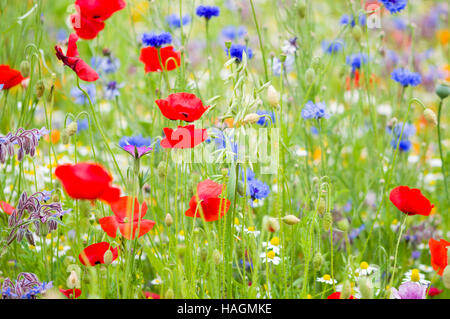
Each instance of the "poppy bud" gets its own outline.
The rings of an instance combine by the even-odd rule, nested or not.
[[[74,121],[72,122],[68,125],[66,129],[67,133],[68,136],[70,137],[76,134],[78,130],[78,127],[77,122]]]
[[[223,177],[227,176],[228,174],[228,169],[226,168],[222,168],[221,171]]]
[[[293,215],[287,215],[282,218],[282,220],[283,222],[289,225],[294,225],[298,223],[299,221],[300,223],[300,219]]]
[[[324,261],[324,258],[320,252],[318,252],[314,255],[313,260],[313,266],[316,271],[319,271]]]
[[[279,59],[281,63],[284,63],[286,60],[287,56],[284,54],[280,54],[280,55]]]
[[[168,213],[165,218],[165,222],[166,226],[170,227],[173,223],[173,219],[171,214],[169,213]]]
[[[446,98],[447,98],[450,93],[450,86],[445,83],[438,85],[438,87],[436,89],[436,93],[442,100]]]
[[[266,216],[265,216],[263,220],[263,227],[270,232],[275,232],[279,230],[280,229],[280,225],[278,219],[272,217]]]
[[[24,78],[25,78],[29,77],[31,69],[30,64],[28,61],[25,60],[21,62],[20,67],[20,72]]]
[[[362,299],[372,299],[373,297],[373,285],[371,281],[367,277],[363,276],[358,280],[358,284]]]
[[[280,99],[280,95],[276,89],[271,85],[268,88],[267,97],[268,101],[271,106],[275,108],[278,106]]]
[[[63,130],[61,137],[61,139],[62,143],[66,145],[69,144],[69,137],[66,130]]]
[[[162,161],[158,164],[157,169],[157,175],[158,175],[160,179],[164,179],[164,178],[166,175],[166,163],[165,163]]]
[[[39,98],[43,96],[45,90],[45,86],[43,80],[39,80],[36,84],[36,94],[37,98]]]
[[[305,73],[305,80],[308,85],[310,85],[314,82],[315,76],[315,72],[313,68],[308,68],[306,72]]]
[[[306,16],[306,5],[303,1],[299,3],[297,9],[298,16],[302,19]]]
[[[173,299],[174,297],[174,293],[173,289],[169,288],[165,293],[164,295],[164,299]]]
[[[349,299],[352,293],[352,289],[351,284],[349,280],[346,280],[343,284],[340,296],[340,299]]]
[[[323,217],[322,222],[323,228],[325,231],[329,231],[331,228],[333,220],[332,216],[330,212],[326,212]]]
[[[243,182],[242,181],[238,181],[237,186],[237,191],[240,196],[245,196],[245,187]]]
[[[206,260],[208,255],[208,251],[207,248],[201,248],[200,251],[200,257],[202,261],[205,261]]]
[[[218,265],[222,263],[223,259],[223,257],[221,253],[216,249],[215,251],[214,249],[213,256],[213,260],[216,265]]]
[[[104,264],[106,265],[110,265],[112,263],[113,259],[113,254],[111,250],[109,248],[104,254],[103,258],[104,260]]]
[[[345,218],[342,219],[337,222],[337,224],[338,228],[344,232],[348,232],[350,226],[348,220]]]
[[[449,265],[444,269],[442,277],[443,278],[444,286],[449,289],[450,289],[450,267]]]
[[[232,42],[230,41],[225,41],[225,47],[229,50],[231,48]]]
[[[436,115],[432,109],[426,108],[423,113],[425,118],[430,124],[437,125],[437,119]]]
[[[257,123],[260,117],[258,114],[254,113],[250,113],[245,116],[243,122],[246,123],[254,124]]]
[[[52,195],[52,202],[58,202],[60,201],[60,197],[58,193],[56,193]]]
[[[318,212],[321,216],[325,213],[326,209],[326,203],[324,198],[322,197],[320,197],[319,200],[318,208]]]
[[[360,42],[360,41],[362,37],[362,30],[360,26],[356,25],[352,30],[352,34],[354,39],[356,40],[354,41]]]
[[[69,289],[78,288],[80,287],[80,283],[77,272],[72,270],[66,282],[67,286]]]

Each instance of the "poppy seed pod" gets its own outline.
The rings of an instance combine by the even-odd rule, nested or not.
[[[314,255],[313,260],[313,266],[316,271],[319,271],[324,261],[324,259],[323,255],[319,252],[318,252]]]
[[[322,222],[323,228],[325,231],[329,231],[331,228],[333,220],[332,216],[330,212],[326,212],[323,217]]]
[[[442,277],[443,278],[444,286],[448,289],[450,289],[450,267],[449,265],[444,269]]]
[[[423,114],[425,118],[429,123],[434,125],[435,127],[437,124],[437,117],[434,111],[428,108],[426,108]]]
[[[169,213],[168,213],[165,218],[165,222],[166,226],[170,227],[173,223],[173,219],[171,214]]]
[[[31,70],[30,63],[27,61],[25,60],[21,62],[20,67],[20,72],[24,78],[25,78],[29,77]]]
[[[442,100],[448,97],[450,93],[450,86],[446,84],[439,84],[436,89],[436,93]]]
[[[371,281],[367,277],[363,276],[358,280],[358,284],[362,299],[372,299],[373,297],[373,285]]]
[[[104,264],[106,265],[110,265],[112,263],[113,259],[113,254],[111,250],[109,248],[104,254],[103,258],[104,260]]]
[[[352,289],[351,284],[349,280],[346,280],[343,284],[340,296],[340,299],[349,299],[352,293]]]
[[[267,98],[267,99],[270,105],[275,108],[279,105],[280,97],[280,95],[276,89],[271,85],[268,87]]]
[[[45,86],[43,80],[39,80],[36,84],[36,94],[37,98],[41,98],[43,95],[45,90]]]
[[[72,122],[68,125],[66,129],[67,133],[68,136],[70,137],[76,134],[78,130],[78,127],[77,122],[74,121]]]
[[[283,222],[289,225],[294,225],[298,223],[299,221],[300,223],[300,219],[293,215],[287,215],[282,218],[282,220]]]
[[[313,68],[308,68],[306,72],[305,73],[305,80],[308,85],[310,85],[314,82],[315,78],[315,72]]]

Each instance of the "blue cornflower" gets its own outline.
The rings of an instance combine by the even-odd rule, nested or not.
[[[249,168],[247,168],[246,172],[246,176],[245,176],[247,180],[246,182],[247,186],[247,195],[251,196],[252,201],[266,198],[269,194],[270,190],[269,186],[265,183],[255,178],[255,173]],[[241,180],[244,184],[244,176],[243,171],[244,170],[240,169],[241,176]]]
[[[166,17],[166,21],[169,25],[170,27],[177,28],[181,28],[181,24],[182,22],[183,26],[188,25],[191,21],[191,19],[189,15],[184,15],[181,20],[179,17],[180,16],[176,14],[172,14]]]
[[[344,45],[343,40],[339,39],[332,41],[322,41],[321,45],[324,52],[330,54],[336,53],[342,50],[342,49]]]
[[[355,27],[356,23],[355,19],[353,15],[349,15],[345,14],[341,17],[340,22],[343,25],[351,24],[351,27]],[[367,18],[366,19],[366,15],[361,13],[359,16],[359,17],[358,21],[361,26],[365,26]]]
[[[421,75],[419,73],[413,72],[410,71],[402,68],[396,68],[391,74],[391,78],[395,81],[401,84],[402,86],[406,87],[410,85],[411,86],[415,86],[419,85],[422,81]]]
[[[404,152],[408,152],[411,148],[412,147],[412,143],[408,140],[400,140],[400,142],[398,146],[399,150]],[[398,138],[394,138],[391,142],[391,146],[395,149],[397,148],[397,144],[399,140]]]
[[[365,224],[362,224],[361,226],[352,230],[349,234],[349,238],[352,240],[353,240],[357,237],[358,237],[361,232],[365,229]]]
[[[368,59],[366,54],[361,53],[358,53],[347,56],[346,61],[347,64],[352,67],[352,73],[354,73],[356,69],[360,69],[363,63],[366,63]]]
[[[397,13],[401,11],[405,8],[407,4],[407,0],[380,0],[384,5],[387,10],[392,14]]]
[[[421,252],[418,250],[416,250],[412,252],[412,258],[415,259],[419,259],[421,255]]]
[[[215,17],[219,16],[220,12],[220,8],[216,6],[211,6],[199,5],[196,9],[196,15],[200,17],[203,17],[208,20],[215,16]]]
[[[158,34],[151,32],[153,33],[144,33],[142,36],[142,43],[147,47],[149,46],[153,47],[158,48],[164,45],[165,44],[170,44],[172,41],[172,37],[170,33],[168,32],[163,32],[159,34]]]
[[[414,125],[412,124],[406,123],[403,127],[403,123],[397,123],[393,129],[389,127],[386,130],[394,136],[391,142],[391,146],[395,149],[397,148],[397,144],[399,141],[399,146],[398,146],[400,151],[406,152],[410,150],[412,146],[412,144],[408,139],[412,136],[414,135],[416,130]],[[403,129],[403,133],[402,135],[402,127]],[[401,135],[401,139],[400,141],[400,137]]]
[[[243,57],[243,52],[245,51],[246,54],[249,60],[250,59],[253,57],[253,51],[249,48],[244,45],[238,44],[232,44],[229,50],[229,54],[227,51],[227,55],[229,55],[237,59],[237,62],[241,62]]]
[[[107,74],[116,72],[120,66],[120,60],[116,58],[108,57],[92,57],[91,60],[91,64],[96,71],[102,72]]]
[[[138,136],[124,137],[119,141],[119,146],[131,155],[137,159],[138,159],[143,156],[150,152],[153,149],[150,147],[151,143],[151,138],[145,138],[141,135]]]
[[[319,102],[315,104],[311,101],[308,101],[305,105],[301,112],[302,117],[306,120],[307,119],[315,119],[328,118],[331,116],[326,112],[325,108],[326,106],[324,102]]]
[[[113,100],[115,97],[120,96],[119,88],[121,88],[124,86],[119,84],[115,81],[111,81],[106,84],[104,95],[105,93],[105,99],[109,100]]]
[[[244,26],[240,26],[238,27],[230,25],[223,28],[221,33],[224,38],[230,40],[235,40],[244,36],[247,32],[246,28]]]
[[[256,114],[260,115],[260,117],[256,124],[260,125],[265,127],[271,124],[275,124],[275,113],[271,111],[271,112],[261,110],[257,110],[259,111],[256,111]]]
[[[80,91],[78,87],[73,87],[71,90],[71,96],[75,99],[75,103],[80,104],[88,104],[89,102],[87,98],[81,90]],[[96,89],[94,84],[89,84],[91,85],[80,85],[82,89],[86,91],[90,98],[93,104],[95,104],[96,93]]]

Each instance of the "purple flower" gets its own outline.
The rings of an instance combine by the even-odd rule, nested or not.
[[[406,282],[401,285],[398,290],[396,288],[392,288],[392,292],[391,297],[393,299],[425,299],[426,297],[427,286],[424,286],[418,283],[414,282]]]
[[[142,137],[142,135],[138,135],[140,136],[124,137],[119,141],[119,146],[124,150],[137,159],[138,159],[152,151],[152,148],[150,147],[151,143],[151,139]]]
[[[0,290],[0,299],[35,299],[38,294],[44,293],[48,289],[52,288],[52,282],[47,283],[39,281],[36,275],[32,273],[20,273],[17,278],[16,283],[13,283],[10,278],[6,278]]]
[[[35,154],[37,146],[41,137],[49,133],[49,131],[44,127],[40,129],[36,129],[26,130],[20,127],[15,134],[10,133],[5,136],[0,136],[0,163],[3,164],[6,162],[6,154],[10,157],[14,156],[15,152],[14,145],[19,145],[19,149],[17,155],[18,161],[21,161],[25,155],[30,155],[32,158]]]
[[[153,33],[144,33],[142,36],[142,42],[146,47],[150,46],[153,47],[158,48],[164,45],[165,44],[170,44],[172,41],[172,37],[170,33],[168,32],[163,32],[159,34]]]
[[[218,17],[220,14],[220,8],[216,6],[212,6],[200,5],[196,8],[196,15],[200,17],[204,17],[206,20],[210,20],[213,17]]]
[[[326,112],[325,107],[326,107],[325,103],[321,102],[319,102],[315,104],[311,101],[308,101],[305,105],[301,112],[302,117],[306,120],[307,119],[315,119],[328,118],[331,116]]]
[[[397,68],[392,72],[391,76],[393,80],[399,83],[403,86],[405,87],[410,86],[415,86],[419,85],[422,81],[421,75],[419,73],[413,72],[410,71],[402,68]]]
[[[380,0],[384,5],[387,10],[392,14],[397,13],[401,11],[405,8],[407,4],[407,0]]]

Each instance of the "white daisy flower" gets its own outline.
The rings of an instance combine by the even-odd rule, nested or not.
[[[162,284],[162,281],[160,277],[158,275],[157,278],[153,279],[151,282],[152,285],[158,285]]]
[[[355,276],[368,276],[378,270],[378,267],[373,266],[368,264],[368,263],[364,261],[360,263],[360,267],[359,268],[355,270]]]
[[[271,250],[272,251],[270,251],[266,253],[261,253],[260,256],[261,257],[263,262],[266,263],[274,263],[272,264],[277,265],[280,263],[281,259],[280,257],[276,256],[275,252]]]
[[[321,282],[331,285],[334,283],[335,284],[338,282],[330,277],[332,276],[328,275],[330,274],[326,274],[322,277],[317,278],[317,282]]]
[[[281,246],[280,245],[280,240],[278,237],[274,237],[268,242],[263,242],[262,245],[263,247],[267,247],[268,250],[272,250],[273,251],[277,254],[279,254]]]
[[[404,278],[402,282],[402,283],[409,282],[415,282],[419,283],[423,285],[429,285],[431,282],[425,279],[425,275],[419,272],[419,269],[413,269],[404,274]]]
[[[418,266],[419,270],[420,270],[426,273],[429,273],[434,271],[433,267],[428,265],[421,264]]]
[[[260,231],[255,230],[255,227],[251,226],[246,229],[244,227],[244,233],[249,234],[251,234],[255,236],[256,238],[260,233]]]

